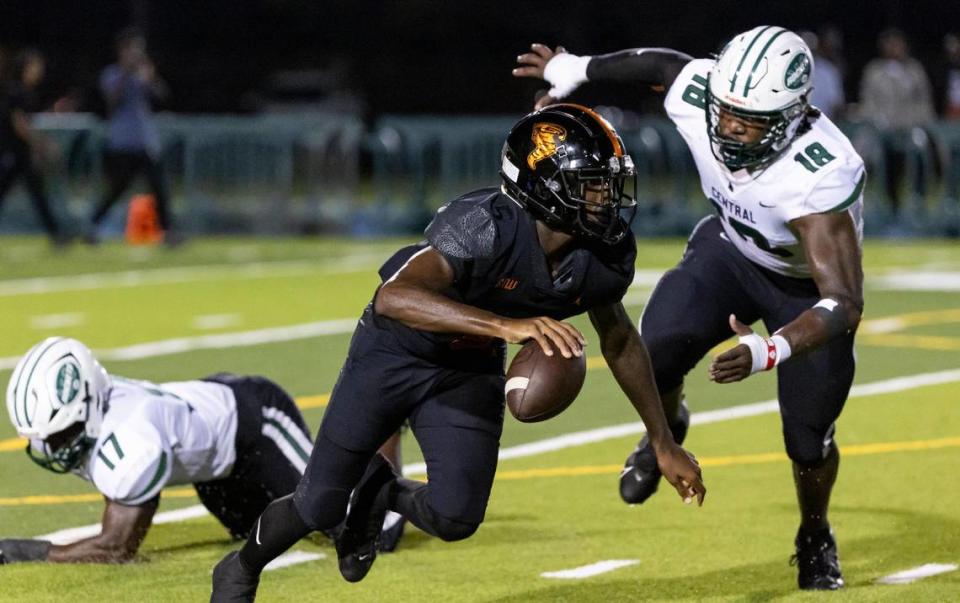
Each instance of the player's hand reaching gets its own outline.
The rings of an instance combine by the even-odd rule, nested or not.
[[[739,337],[739,345],[719,355],[712,361],[708,371],[709,379],[718,383],[731,383],[744,379],[753,373],[770,370],[791,356],[790,343],[777,331],[769,339],[758,335],[748,326],[739,321],[732,313],[729,318],[730,327]]]
[[[730,383],[742,380],[751,374],[753,365],[753,356],[750,346],[742,341],[738,345],[716,357],[711,363],[708,370],[709,379],[718,383]],[[742,338],[752,336],[757,337],[751,328],[738,320],[732,313],[729,318],[730,326],[734,333]]]
[[[586,80],[586,65],[590,57],[581,57],[570,54],[561,46],[557,46],[555,50],[551,50],[548,46],[537,43],[533,43],[529,52],[517,56],[517,62],[520,66],[513,69],[512,74],[516,77],[532,77],[547,80],[552,86],[548,92],[537,99],[535,106],[537,110],[554,103],[570,94],[582,83]]]
[[[509,343],[523,343],[531,339],[536,340],[547,356],[552,356],[556,347],[565,358],[577,357],[581,356],[586,342],[581,332],[571,324],[555,320],[545,316],[525,319],[504,319],[502,324],[500,337]]]
[[[677,491],[685,503],[689,504],[696,498],[698,506],[702,506],[706,491],[702,478],[700,466],[693,455],[675,443],[671,442],[664,447],[656,450],[658,467],[664,477]]]

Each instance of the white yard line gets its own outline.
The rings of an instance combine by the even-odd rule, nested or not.
[[[36,330],[50,330],[78,326],[85,322],[85,314],[77,312],[69,312],[67,313],[62,313],[35,315],[30,318],[30,327]]]
[[[280,277],[313,274],[335,274],[361,271],[374,268],[387,258],[385,253],[359,253],[329,260],[297,260],[215,264],[55,276],[0,280],[0,297],[98,289],[109,287],[133,287],[145,285],[183,283],[198,281]],[[867,278],[869,288],[891,290],[960,291],[960,271],[896,271]],[[636,270],[632,286],[639,288],[653,288],[665,271],[659,269]]]
[[[326,559],[326,554],[320,553],[300,551],[291,551],[276,558],[263,567],[263,571],[271,571],[298,564],[318,560]]]
[[[611,439],[642,434],[645,429],[641,421],[577,432],[502,449],[499,453],[499,459],[504,460],[532,456]],[[848,398],[853,398],[898,392],[921,387],[960,381],[960,369],[955,369],[886,380],[854,386]],[[778,412],[778,405],[775,399],[755,403],[696,413],[691,416],[691,423],[695,425],[719,422]],[[96,524],[75,528],[69,528],[38,537],[60,543],[65,543],[98,534],[100,530],[100,524]],[[158,514],[154,518],[153,523],[165,523],[186,520],[206,515],[206,510],[201,504]],[[423,475],[426,471],[425,463],[412,463],[403,466],[403,473],[408,476]]]
[[[895,584],[908,584],[922,579],[949,572],[955,571],[959,568],[957,564],[947,564],[929,563],[921,566],[898,572],[877,579],[875,583],[892,585]]]
[[[104,361],[127,361],[208,349],[221,349],[251,346],[304,339],[314,337],[351,333],[356,326],[357,318],[313,322],[280,327],[273,327],[249,331],[193,336],[155,341],[108,349],[95,350],[97,358]],[[21,357],[0,358],[0,370],[13,369]]]
[[[960,272],[952,271],[906,271],[902,272],[890,272],[884,275],[871,277],[868,282],[873,289],[894,290],[937,291],[960,291]]]
[[[242,321],[242,316],[237,313],[223,313],[219,314],[198,315],[193,318],[192,322],[192,326],[197,329],[204,330],[214,330],[238,326]]]
[[[606,560],[575,568],[541,573],[541,577],[559,579],[583,579],[616,570],[621,568],[639,564],[640,560]]]
[[[350,273],[376,268],[386,257],[381,253],[365,253],[324,260],[301,260],[266,262],[256,262],[241,264],[216,264],[97,273],[4,280],[0,280],[0,297],[98,289],[110,287],[122,288],[161,284],[170,284],[217,280],[272,278],[277,277]]]

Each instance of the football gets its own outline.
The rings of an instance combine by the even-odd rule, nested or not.
[[[557,351],[551,356],[547,356],[536,341],[531,340],[524,345],[512,361],[507,372],[505,390],[507,405],[512,415],[521,422],[537,422],[549,419],[557,415],[570,406],[580,391],[584,382],[586,371],[586,362],[585,355],[579,357],[565,358]]]

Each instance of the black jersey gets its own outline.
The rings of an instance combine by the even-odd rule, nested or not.
[[[499,189],[489,188],[471,192],[443,206],[425,231],[426,241],[401,249],[381,267],[380,276],[383,281],[388,280],[416,253],[429,245],[444,256],[454,270],[454,284],[445,294],[454,300],[511,318],[546,316],[559,320],[585,312],[592,308],[619,302],[632,282],[636,252],[635,239],[630,235],[614,246],[592,241],[580,241],[567,255],[553,274],[538,239],[535,220]],[[417,353],[426,353],[430,356],[446,353],[464,342],[463,336],[417,331],[384,317],[378,317],[378,325],[393,331]]]

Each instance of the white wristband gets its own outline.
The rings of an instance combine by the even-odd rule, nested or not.
[[[569,95],[580,85],[587,82],[587,66],[592,56],[579,56],[564,52],[555,55],[548,61],[544,69],[544,79],[553,86],[548,93],[552,97],[560,99]]]
[[[750,350],[752,359],[751,374],[772,369],[790,357],[791,353],[790,345],[783,336],[776,334],[768,339],[754,333],[739,337],[739,343],[746,345]]]
[[[781,335],[775,333],[770,339],[775,345],[777,357],[776,356],[775,365],[778,365],[790,358],[792,351],[789,342]]]

